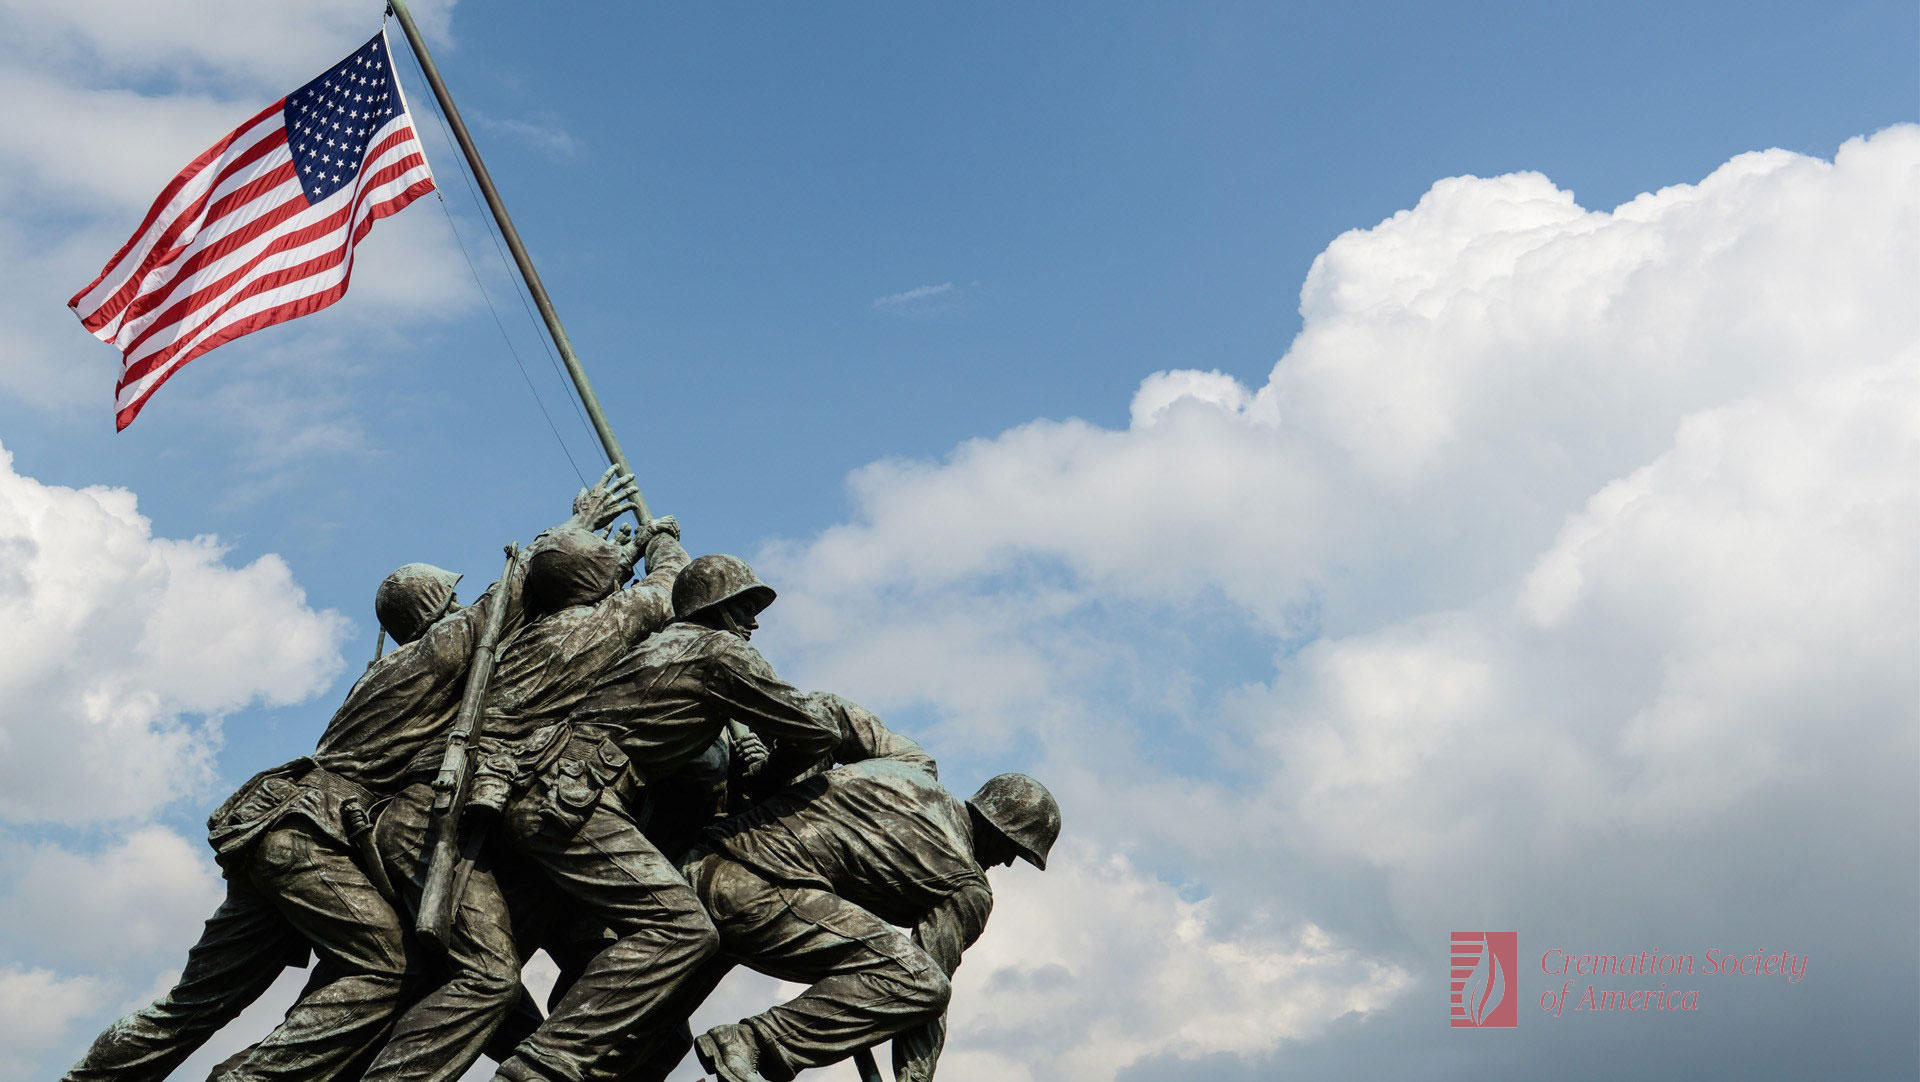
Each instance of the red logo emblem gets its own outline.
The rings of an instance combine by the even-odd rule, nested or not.
[[[1450,1001],[1450,1023],[1452,1028],[1514,1028],[1517,1024],[1517,934],[1513,932],[1454,932],[1451,938]]]

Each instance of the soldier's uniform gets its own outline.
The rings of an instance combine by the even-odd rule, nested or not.
[[[839,739],[838,725],[820,703],[780,680],[762,657],[740,636],[683,621],[649,637],[605,671],[564,723],[537,732],[522,750],[528,780],[506,811],[507,834],[518,854],[538,865],[567,896],[620,937],[587,965],[548,1018],[501,1068],[501,1078],[583,1080],[643,1042],[624,1039],[680,1020],[654,1018],[717,946],[712,924],[688,884],[643,832],[647,780],[672,777],[705,755],[734,719],[770,743],[808,761],[826,754]],[[623,783],[628,791],[604,797]]]
[[[912,766],[937,777],[937,763],[915,740],[890,730],[876,715],[840,695],[820,692],[809,695],[811,702],[837,724],[841,739],[828,756],[810,763],[798,762],[789,754],[776,754],[757,778],[728,780],[731,791],[719,795],[734,797],[735,811],[780,793],[789,786],[817,775],[837,765],[882,758]],[[738,961],[723,946],[723,950],[683,986],[676,1000],[662,1011],[662,1025],[636,1039],[637,1051],[623,1068],[622,1082],[664,1082],[694,1043],[684,1024],[662,1029],[666,1018],[685,1019],[695,1011]],[[678,810],[670,836],[685,832],[691,847],[718,817],[709,812],[701,821],[694,821],[701,808],[691,807]],[[648,836],[660,840],[660,813],[649,822]]]
[[[508,775],[518,766],[510,750],[539,728],[562,719],[592,685],[602,669],[672,618],[671,585],[689,557],[670,531],[657,532],[646,542],[646,577],[619,590],[631,567],[607,564],[619,547],[577,530],[574,538],[553,530],[528,549],[527,624],[503,644],[489,685],[477,758],[497,773],[505,752]],[[366,1073],[367,1082],[416,1077],[419,1065],[431,1064],[446,1077],[456,1077],[471,1065],[518,995],[521,963],[541,937],[524,923],[548,910],[513,871],[484,858],[475,868],[456,911],[446,964],[450,976],[404,1013],[391,1042]],[[430,780],[439,767],[442,744],[435,742],[413,761],[409,783],[380,816],[377,844],[409,906],[417,906],[426,879],[425,846],[434,794]]]
[[[402,993],[406,954],[400,918],[365,870],[368,818],[381,796],[395,789],[412,759],[443,733],[456,710],[474,645],[493,605],[517,605],[519,564],[503,590],[498,583],[475,604],[441,619],[416,640],[386,655],[363,675],[330,721],[313,755],[254,776],[209,819],[209,837],[228,882],[227,896],[192,949],[181,978],[165,997],[107,1029],[65,1078],[70,1082],[157,1082],[266,989],[285,965],[302,963],[309,945],[320,955],[314,978],[280,1025],[223,1078],[227,1082],[334,1078],[383,1042]]]
[[[771,1079],[787,1078],[801,1069],[832,1063],[891,1036],[938,1026],[950,995],[949,977],[987,922],[993,899],[984,869],[976,861],[968,806],[943,789],[928,766],[898,757],[854,762],[812,777],[715,827],[684,869],[720,933],[723,956],[782,980],[810,984],[797,998],[743,1021],[766,1054],[759,1067]]]

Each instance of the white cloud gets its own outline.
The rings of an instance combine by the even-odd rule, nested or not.
[[[126,489],[51,487],[12,471],[11,456],[0,452],[0,696],[8,705],[0,721],[0,820],[87,823],[142,817],[203,783],[218,736],[217,716],[253,702],[288,705],[316,694],[339,672],[347,621],[337,613],[312,611],[283,561],[270,554],[242,567],[230,567],[216,538],[157,539]]]
[[[895,714],[931,713],[935,753],[982,774],[1025,762],[1063,797],[1070,836],[1195,881],[1235,940],[1284,945],[1310,924],[1355,940],[1355,962],[1399,961],[1421,981],[1448,926],[1520,926],[1668,944],[1647,906],[1684,869],[1690,928],[1804,938],[1827,935],[1828,911],[1801,892],[1754,888],[1755,866],[1805,882],[1849,883],[1863,851],[1911,855],[1920,579],[1916,566],[1920,329],[1920,128],[1901,126],[1844,145],[1832,163],[1774,150],[1737,157],[1703,180],[1594,212],[1537,174],[1442,180],[1412,209],[1331,243],[1302,287],[1303,330],[1260,388],[1214,372],[1159,372],[1141,382],[1126,429],[1042,420],[960,446],[943,462],[882,461],[853,476],[854,521],[762,556],[783,600],[767,619],[768,649],[793,671]],[[1107,1059],[1073,1059],[1069,1076],[1100,1080],[1153,1056],[1270,1055],[1290,1033],[1283,1019],[1245,1018],[1240,1040],[1197,1043],[1181,1028],[1191,1004],[1111,991],[1160,980],[1191,989],[1188,966],[1231,988],[1247,966],[1232,946],[1166,953],[1128,941],[1136,977],[1087,980],[1027,1004],[1032,1029],[1134,1036]],[[1836,957],[1911,935],[1912,884],[1864,911],[1829,948]],[[990,1027],[955,1030],[957,1077],[998,1077],[1029,1058]],[[992,927],[979,950],[1042,951],[1057,928],[1023,928],[1017,919]]]
[[[958,300],[959,292],[957,287],[951,282],[921,286],[876,298],[871,302],[873,310],[896,315],[928,315],[949,311]]]
[[[46,4],[28,0],[0,0],[0,24],[7,28],[8,51],[39,57],[50,67],[87,70],[109,79],[161,78],[182,84],[203,83],[282,93],[317,73],[380,30],[380,8],[351,0],[299,0],[264,6],[236,0],[97,0],[82,4]],[[454,0],[422,0],[411,6],[425,34],[444,42]],[[388,27],[396,41],[401,37],[397,21]]]
[[[7,928],[33,928],[40,957],[68,967],[137,969],[140,964],[178,963],[177,955],[221,902],[225,888],[204,842],[191,842],[165,827],[149,826],[135,829],[101,850],[86,852],[46,843],[14,858],[10,888],[0,907]]]
[[[1145,1055],[1170,1052],[1181,1055],[1263,1052],[1280,1040],[1309,1039],[1342,1014],[1375,1010],[1402,992],[1411,978],[1400,968],[1367,958],[1310,923],[1276,929],[1258,921],[1227,928],[1209,901],[1185,901],[1174,888],[1087,842],[1067,842],[1044,875],[1021,865],[995,876],[996,906],[986,934],[968,954],[956,978],[952,1024],[957,1052],[984,1058],[973,1071],[958,1061],[942,1070],[962,1078],[1012,1077],[987,1070],[992,1063],[1018,1064],[1030,1079],[1106,1079]]]
[[[24,1079],[32,1076],[33,1068],[23,1057],[46,1050],[65,1039],[72,1024],[95,1005],[101,992],[98,982],[83,977],[63,978],[43,969],[25,969],[9,966],[0,969],[0,1042],[10,1053],[0,1059],[0,1079]]]
[[[1173,888],[1086,841],[1068,840],[1056,851],[1044,875],[1023,864],[993,874],[996,903],[984,937],[966,954],[955,981],[950,1023],[954,1041],[940,1063],[941,1078],[1022,1080],[1107,1078],[1145,1052],[1171,1050],[1186,1054],[1263,1050],[1278,1038],[1308,1039],[1343,1014],[1373,1010],[1400,993],[1409,980],[1405,971],[1371,961],[1309,923],[1278,931],[1227,927],[1206,901],[1186,901]],[[802,988],[737,969],[692,1019],[693,1032],[738,1020],[801,993]],[[672,1076],[678,1082],[703,1078],[691,1055]]]

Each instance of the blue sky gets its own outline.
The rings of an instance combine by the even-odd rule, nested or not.
[[[971,994],[1046,1010],[1066,1047],[1046,1052],[984,1005],[955,1076],[1148,1078],[1385,1070],[1400,1077],[1503,1076],[1508,1053],[1437,1041],[1432,931],[1465,919],[1603,947],[1709,945],[1738,934],[1799,943],[1847,975],[1819,993],[1862,1071],[1914,1058],[1911,980],[1875,1009],[1857,988],[1871,933],[1912,959],[1914,918],[1911,658],[1913,485],[1882,473],[1908,449],[1897,423],[1866,424],[1911,389],[1860,390],[1915,341],[1913,212],[1908,128],[1829,168],[1846,142],[1915,120],[1920,22],[1911,4],[1241,4],[892,7],[597,6],[587,13],[472,1],[419,5],[454,89],[656,510],[681,517],[690,548],[759,558],[787,596],[764,636],[773,662],[926,736],[961,788],[1002,768],[1032,769],[1088,808],[1072,879],[1007,876],[990,940],[1027,945],[1073,905],[1100,905],[1132,968],[1052,970],[989,954]],[[576,480],[448,233],[450,213],[569,453],[589,478],[600,461],[506,275],[417,77],[402,68],[443,191],[375,229],[345,302],[198,359],[117,436],[111,418],[114,358],[62,311],[177,168],[229,127],[340,58],[378,25],[378,3],[214,6],[197,18],[119,3],[57,13],[0,2],[0,78],[29,109],[0,124],[1,433],[21,502],[80,508],[88,485],[131,491],[156,540],[214,536],[225,549],[169,550],[172,591],[130,577],[122,631],[72,630],[74,658],[147,650],[200,575],[258,618],[206,603],[183,627],[228,627],[238,655],[171,689],[162,662],[114,675],[133,727],[171,767],[133,784],[107,768],[73,781],[131,794],[115,814],[0,814],[1,910],[29,914],[58,869],[133,851],[177,873],[177,918],[111,965],[59,936],[1,939],[0,962],[78,997],[18,1075],[56,1071],[100,1024],[176,965],[208,887],[197,822],[248,773],[303,752],[372,647],[371,589],[397,563],[424,558],[489,580],[501,545],[563,516]],[[1468,818],[1433,850],[1488,861],[1489,892],[1455,891],[1392,839],[1476,805],[1447,787],[1449,740],[1527,747],[1587,780],[1530,791],[1532,767],[1486,765],[1493,806],[1554,827],[1543,835]],[[1661,1029],[1665,1051],[1801,1075],[1764,1036],[1809,1009],[1790,992],[1716,993],[1712,1023]],[[1812,861],[1837,883],[1745,878],[1733,858],[1828,850],[1836,834],[1897,854],[1886,873]],[[1113,982],[1205,987],[1272,1004],[1196,1037],[1173,1001],[1100,995]],[[1587,1049],[1621,1037],[1612,1021],[1527,1031],[1514,1056]],[[1755,590],[1772,568],[1856,576],[1808,598]],[[1199,971],[1151,942],[1170,913],[1200,921]],[[1883,887],[1852,936],[1819,943],[1815,915]],[[64,682],[13,675],[57,713],[96,689],[80,663]],[[1746,476],[1701,446],[1800,447]],[[1815,714],[1882,761],[1815,757]],[[100,582],[153,555],[134,535],[86,565]],[[1649,861],[1692,903],[1646,913]],[[1422,798],[1397,806],[1364,786],[1399,769]],[[1824,818],[1843,789],[1860,794],[1874,828]],[[1772,703],[1784,713],[1747,731],[1703,722]],[[1746,567],[1755,575],[1660,580],[1659,567]],[[1655,831],[1631,809],[1694,817],[1696,834]],[[1591,798],[1601,829],[1586,834],[1565,802]]]

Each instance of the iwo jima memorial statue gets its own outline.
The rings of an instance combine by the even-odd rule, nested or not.
[[[321,731],[313,754],[258,773],[213,812],[207,825],[227,889],[171,992],[104,1031],[65,1077],[70,1082],[158,1082],[293,966],[315,963],[296,1002],[268,1036],[214,1068],[212,1080],[456,1080],[486,1053],[511,1082],[664,1079],[692,1049],[705,1069],[726,1082],[776,1080],[851,1058],[866,1082],[883,1078],[871,1049],[889,1041],[895,1079],[931,1079],[944,1043],[951,975],[985,926],[994,901],[984,869],[1022,858],[1042,869],[1061,825],[1057,803],[1037,780],[1003,773],[963,801],[943,788],[926,750],[845,697],[796,690],[749,643],[775,592],[733,555],[688,556],[673,518],[653,517],[404,3],[391,5],[614,465],[573,500],[570,517],[508,554],[502,576],[462,608],[454,572],[410,562],[377,586],[374,613],[394,648],[377,656]],[[384,29],[358,51],[217,143],[167,186],[130,242],[71,304],[88,329],[124,352],[116,421],[123,428],[173,371],[223,341],[325,307],[344,294],[355,241],[434,185],[401,94]],[[694,1037],[686,1020],[735,964],[808,987],[794,999]],[[539,949],[557,961],[561,976],[543,1011],[521,984],[522,964]]]

